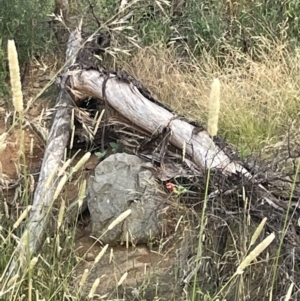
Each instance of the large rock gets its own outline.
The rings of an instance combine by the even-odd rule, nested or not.
[[[87,200],[89,209],[91,216],[92,232],[95,237],[100,238],[102,242],[114,245],[126,241],[126,236],[133,243],[146,243],[152,241],[160,235],[162,229],[164,216],[160,214],[164,207],[164,202],[166,195],[161,189],[151,171],[153,167],[151,163],[146,163],[138,157],[124,153],[119,153],[110,156],[99,164],[95,170],[95,175],[89,179]],[[132,214],[110,231],[106,232],[108,225],[127,209],[132,209]]]

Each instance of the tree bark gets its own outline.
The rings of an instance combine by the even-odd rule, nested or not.
[[[146,93],[138,86],[134,80],[123,78],[114,73],[101,72],[93,69],[87,70],[80,70],[68,73],[69,67],[74,63],[81,44],[81,35],[79,30],[75,30],[70,36],[66,55],[67,61],[61,82],[61,90],[57,99],[57,111],[54,118],[44,156],[38,183],[34,196],[33,204],[27,229],[23,234],[14,256],[10,265],[10,271],[16,271],[16,259],[20,258],[20,263],[24,264],[31,255],[37,252],[43,243],[53,202],[53,197],[60,179],[58,174],[70,136],[71,108],[73,100],[65,88],[67,82],[74,96],[83,99],[89,97],[93,97],[105,100],[108,106],[112,108],[124,118],[130,121],[134,128],[140,128],[151,136],[168,129],[170,133],[169,142],[178,149],[185,149],[186,154],[191,158],[195,164],[201,168],[220,169],[226,176],[234,174],[251,181],[253,176],[240,164],[231,160],[221,148],[217,146],[205,130],[200,129],[185,121],[150,98],[145,97]],[[270,194],[263,186],[259,184],[260,198],[276,209],[282,209],[277,199]]]
[[[134,84],[123,80],[112,74],[108,75],[95,70],[82,70],[84,71],[75,73],[70,76],[71,87],[73,91],[77,91],[81,98],[90,97],[101,98],[106,100],[107,104],[137,127],[146,131],[151,135],[168,127],[172,133],[168,141],[177,148],[181,150],[185,144],[186,154],[190,156],[195,164],[202,168],[220,169],[226,175],[237,174],[241,179],[252,180],[252,176],[247,169],[240,164],[230,159],[223,150],[216,145],[206,131],[202,130],[198,132],[196,127],[178,117],[174,114],[163,107],[156,104],[143,96]],[[283,210],[278,199],[270,194],[268,190],[259,184],[258,187],[262,199],[275,209]]]
[[[61,87],[56,103],[57,110],[55,114],[48,139],[48,143],[46,147],[38,182],[35,192],[31,211],[29,221],[19,243],[15,254],[12,259],[9,269],[12,274],[17,271],[17,258],[19,261],[21,270],[26,261],[31,255],[36,253],[40,248],[44,241],[45,233],[49,223],[49,217],[53,203],[53,197],[60,179],[58,173],[63,161],[65,150],[69,142],[71,125],[71,110],[73,102],[71,97],[65,88],[65,84],[68,77],[67,72],[69,67],[75,63],[76,56],[81,46],[81,34],[80,29],[77,29],[70,34],[68,44],[68,48],[66,54],[66,63],[60,85]]]
[[[247,170],[235,162],[232,162],[229,158],[213,141],[205,130],[196,133],[196,128],[192,125],[182,120],[164,108],[145,98],[134,85],[119,80],[116,76],[112,76],[107,81],[105,85],[105,97],[109,105],[122,116],[129,120],[135,125],[151,134],[157,133],[157,131],[168,127],[172,132],[169,142],[179,149],[182,149],[184,142],[186,145],[186,151],[188,155],[192,157],[194,162],[200,167],[209,167],[222,169],[225,173],[230,174],[239,172],[240,173],[249,174]],[[105,79],[104,75],[95,70],[87,70],[70,76],[72,89],[79,91],[82,97],[93,96],[97,98],[103,98],[103,84]]]

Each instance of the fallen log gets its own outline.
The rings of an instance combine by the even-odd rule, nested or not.
[[[36,253],[44,242],[45,232],[48,226],[49,217],[53,203],[53,197],[60,179],[58,174],[64,158],[65,150],[69,142],[71,129],[71,111],[73,104],[73,100],[69,93],[64,87],[68,77],[68,70],[75,62],[77,54],[81,46],[81,29],[79,27],[70,34],[66,56],[66,64],[61,78],[60,89],[56,102],[56,112],[54,116],[42,164],[38,182],[35,192],[27,228],[23,233],[10,264],[9,269],[10,274],[23,267],[29,257],[28,256]],[[17,266],[17,259],[19,262],[19,266]]]
[[[185,148],[186,153],[199,168],[208,168],[221,170],[226,176],[234,174],[239,175],[241,179],[252,180],[252,176],[250,172],[239,163],[232,160],[229,157],[218,145],[216,145],[206,130],[193,125],[175,114],[166,108],[157,101],[143,96],[148,94],[148,91],[144,91],[140,84],[134,80],[124,79],[124,76],[120,77],[117,73],[109,73],[96,70],[83,70],[80,72],[74,72],[70,77],[70,84],[72,91],[76,94],[80,95],[80,100],[89,97],[94,97],[100,99],[105,99],[106,103],[110,107],[136,127],[144,130],[151,136],[162,131],[167,128],[171,133],[168,139],[171,144],[179,149]],[[281,206],[280,202],[262,185],[258,184],[261,199],[277,210],[284,210]],[[211,195],[212,197],[220,192],[217,191]]]
[[[159,134],[168,129],[168,142],[180,150],[184,149],[188,157],[201,169],[218,169],[226,176],[234,174],[238,176],[243,180],[253,180],[250,172],[240,164],[230,159],[224,151],[214,142],[205,129],[199,128],[173,113],[152,97],[147,97],[148,93],[137,81],[117,73],[91,69],[87,70],[76,68],[80,63],[75,66],[76,55],[80,52],[81,40],[80,30],[75,30],[70,36],[67,53],[67,63],[61,79],[61,90],[57,99],[57,111],[54,117],[42,165],[39,179],[34,198],[27,229],[23,234],[15,255],[10,266],[10,272],[15,268],[17,256],[22,264],[28,259],[28,254],[32,255],[38,251],[44,241],[45,231],[48,226],[48,219],[53,203],[53,197],[60,179],[58,174],[70,136],[71,110],[72,104],[84,99],[93,97],[105,101],[105,105],[113,110],[135,128],[147,133],[150,137]],[[276,209],[282,210],[278,200],[267,191],[262,185],[258,184],[261,192],[260,199],[264,200],[271,206]],[[212,197],[220,192],[216,191]],[[69,70],[72,65],[72,71]]]
[[[187,154],[193,157],[194,161],[198,166],[205,167],[218,168],[229,174],[237,172],[247,174],[249,172],[236,162],[232,162],[224,152],[214,144],[208,133],[204,130],[194,134],[196,131],[196,127],[187,122],[182,120],[173,113],[144,97],[134,85],[121,80],[116,75],[110,74],[108,80],[105,74],[95,70],[83,70],[82,72],[78,72],[70,76],[71,87],[72,91],[77,91],[82,98],[93,97],[103,99],[104,97],[109,106],[136,126],[148,132],[150,135],[158,133],[164,129],[169,128],[171,132],[170,143],[181,150],[185,142]],[[209,155],[211,158],[211,164],[207,163]],[[103,90],[105,90],[105,95],[103,95]],[[106,88],[103,89],[104,83]]]
[[[225,176],[236,175],[239,177],[241,182],[248,181],[254,181],[252,174],[245,168],[241,164],[230,159],[228,155],[216,144],[205,129],[195,126],[179,117],[151,97],[146,97],[149,93],[135,80],[113,73],[102,72],[98,70],[84,70],[70,75],[70,88],[75,95],[80,95],[80,99],[91,97],[105,100],[107,106],[111,107],[117,114],[128,120],[128,124],[132,124],[135,129],[141,129],[146,132],[151,136],[165,132],[169,133],[163,139],[180,150],[183,149],[188,157],[200,168],[209,169],[217,169],[222,172]],[[266,201],[268,205],[272,206],[274,209],[282,211],[284,210],[278,199],[271,194],[265,187],[258,183],[257,186],[258,199],[262,202]],[[198,272],[201,266],[200,264],[182,280],[187,286]],[[214,199],[220,192],[219,189],[209,196]]]

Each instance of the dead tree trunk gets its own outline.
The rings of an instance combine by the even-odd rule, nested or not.
[[[194,161],[198,166],[216,168],[222,169],[227,174],[240,172],[248,175],[248,171],[238,164],[231,161],[225,153],[214,144],[208,133],[204,130],[197,133],[196,128],[187,122],[178,118],[171,112],[145,98],[134,85],[121,80],[113,75],[108,79],[102,74],[95,70],[88,70],[75,74],[70,77],[72,89],[78,91],[82,98],[93,96],[99,98],[106,98],[107,103],[122,116],[129,120],[135,125],[152,135],[165,128],[169,128],[172,132],[169,142],[179,149],[182,149],[184,142],[186,145],[186,151],[189,156],[193,157]],[[211,164],[209,164],[209,157],[211,157]],[[105,89],[105,95],[102,94]],[[102,87],[105,83],[105,88]]]
[[[178,117],[174,114],[163,107],[148,99],[141,94],[135,83],[121,78],[114,74],[108,75],[95,70],[86,70],[76,73],[70,76],[71,87],[73,91],[77,91],[81,98],[92,97],[101,98],[106,100],[107,104],[137,127],[142,129],[153,135],[166,128],[170,130],[171,134],[168,141],[178,149],[185,147],[187,155],[191,157],[195,164],[202,168],[220,169],[226,175],[236,174],[248,180],[252,180],[252,174],[240,164],[230,159],[223,150],[216,145],[205,130],[198,131],[196,127]],[[275,209],[283,210],[277,198],[272,196],[261,184],[258,185],[262,199]]]
[[[72,98],[66,90],[65,85],[68,76],[67,73],[70,66],[74,64],[78,52],[81,46],[81,34],[80,29],[76,29],[70,36],[68,43],[68,48],[66,54],[66,64],[61,81],[61,88],[56,103],[56,111],[48,139],[48,143],[46,147],[42,165],[37,186],[35,193],[29,221],[27,228],[24,232],[17,248],[16,254],[12,259],[10,266],[10,273],[14,272],[18,258],[20,264],[19,268],[21,268],[27,259],[29,254],[34,254],[39,250],[44,241],[45,232],[48,226],[49,214],[51,214],[51,210],[53,202],[53,197],[60,179],[58,173],[63,161],[65,152],[70,138],[71,116]]]
[[[64,71],[61,83],[61,90],[57,99],[57,110],[50,133],[48,144],[46,148],[38,184],[36,189],[28,226],[22,237],[16,254],[13,258],[10,271],[13,271],[16,266],[16,259],[20,258],[20,264],[24,263],[29,255],[36,253],[43,243],[46,229],[48,225],[48,219],[53,203],[53,197],[59,181],[58,172],[63,160],[64,152],[69,140],[70,134],[71,110],[72,98],[65,88],[67,83],[74,96],[80,99],[91,97],[105,100],[106,105],[114,109],[119,115],[128,120],[133,126],[148,132],[150,136],[168,129],[170,133],[168,141],[178,149],[185,148],[186,154],[201,168],[219,169],[226,175],[234,174],[251,181],[252,175],[242,165],[231,160],[221,148],[216,145],[205,130],[199,130],[194,126],[160,105],[158,101],[145,97],[142,89],[135,80],[123,78],[114,73],[101,72],[93,69],[73,71],[68,74],[69,67],[75,62],[76,55],[81,47],[81,36],[79,30],[75,30],[69,38],[66,67]],[[261,194],[260,198],[265,200],[269,205],[277,209],[281,209],[277,199],[270,194],[263,186],[259,185]]]

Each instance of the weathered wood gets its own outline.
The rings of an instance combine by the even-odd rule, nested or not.
[[[61,89],[56,102],[57,111],[56,111],[48,139],[48,143],[46,147],[41,169],[37,186],[34,196],[33,203],[27,228],[24,232],[16,251],[16,254],[13,258],[10,267],[10,272],[13,273],[16,267],[16,261],[18,258],[22,269],[22,264],[28,259],[28,255],[36,253],[40,248],[44,240],[46,230],[48,226],[49,216],[53,202],[53,197],[59,181],[58,173],[63,161],[65,150],[68,144],[70,138],[72,98],[66,90],[65,85],[68,76],[67,73],[68,69],[75,61],[76,57],[81,45],[81,32],[77,28],[70,36],[68,44],[68,49],[66,53],[66,64],[61,81]]]
[[[206,131],[202,130],[198,132],[196,127],[178,117],[174,114],[163,107],[156,104],[143,96],[134,84],[121,79],[114,74],[107,75],[95,70],[83,70],[82,72],[78,72],[71,75],[70,79],[72,90],[77,91],[81,98],[89,97],[93,97],[105,99],[110,106],[133,124],[146,131],[151,135],[165,128],[169,128],[172,134],[168,141],[180,150],[185,145],[186,152],[199,167],[203,168],[220,169],[225,175],[236,174],[249,180],[253,178],[247,169],[240,164],[230,159],[223,150],[216,145]],[[262,185],[258,185],[261,193],[261,198],[275,209],[282,209],[278,202],[277,198],[273,197]]]
[[[58,172],[63,160],[64,153],[70,137],[71,107],[73,101],[65,86],[67,79],[74,96],[83,99],[89,97],[103,98],[111,107],[134,126],[148,132],[150,136],[160,132],[167,128],[172,133],[168,141],[178,149],[185,148],[186,153],[193,161],[197,165],[202,168],[220,169],[225,175],[236,174],[251,180],[253,176],[240,164],[231,160],[221,148],[216,145],[205,130],[198,131],[196,127],[185,121],[151,99],[146,97],[147,93],[141,93],[141,89],[136,87],[136,83],[124,79],[113,73],[109,74],[92,69],[68,72],[68,68],[73,64],[81,45],[81,38],[80,31],[76,30],[70,35],[66,57],[67,61],[61,82],[61,90],[57,99],[57,111],[55,115],[44,156],[38,183],[35,193],[29,221],[27,228],[22,237],[11,265],[11,272],[16,266],[17,255],[22,259],[21,263],[28,259],[27,255],[36,253],[43,243],[46,229],[48,225],[49,214],[53,203],[53,197],[59,181]],[[274,208],[280,209],[277,203],[277,199],[269,195],[269,193],[263,186],[259,185],[264,200]]]
[[[111,77],[106,81],[105,88],[105,97],[109,105],[114,109],[122,116],[129,120],[134,124],[151,134],[156,133],[164,128],[169,127],[172,133],[169,141],[177,148],[182,149],[184,142],[186,145],[186,151],[193,159],[198,166],[205,167],[209,166],[209,157],[211,160],[211,168],[220,168],[225,172],[230,174],[239,172],[247,174],[249,172],[236,162],[232,162],[222,150],[214,144],[208,133],[204,130],[196,134],[193,134],[194,126],[178,118],[172,113],[145,98],[134,86],[120,80],[115,77]],[[103,98],[102,88],[105,78],[95,70],[89,70],[74,74],[70,77],[72,88],[79,91],[82,97],[93,96],[99,98]]]
[[[145,130],[151,135],[168,128],[171,132],[171,136],[168,138],[170,143],[174,145],[177,149],[182,149],[184,144],[186,152],[199,167],[205,168],[218,169],[227,175],[235,174],[241,176],[241,182],[245,177],[248,181],[253,179],[252,174],[240,164],[231,160],[221,148],[217,146],[205,130],[198,131],[196,127],[178,117],[174,114],[163,107],[144,97],[133,83],[121,79],[116,76],[102,74],[95,70],[88,70],[72,75],[70,78],[72,89],[77,90],[82,97],[92,96],[104,99],[115,110],[122,116],[129,120],[138,128]],[[259,198],[264,201],[277,210],[283,210],[279,203],[279,201],[260,184],[257,184]],[[184,280],[184,284],[189,284],[200,269],[198,264]],[[220,191],[217,191],[213,194],[216,196]]]

